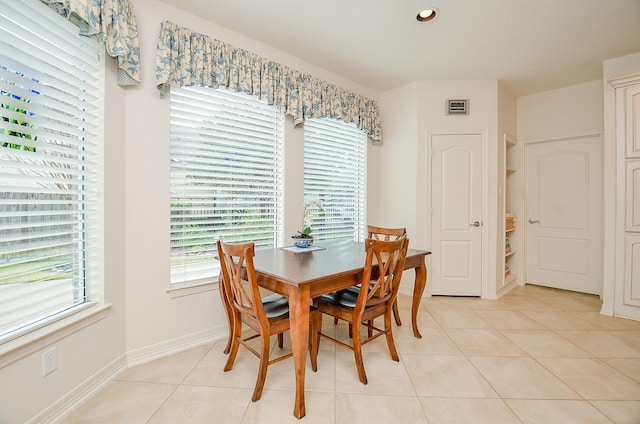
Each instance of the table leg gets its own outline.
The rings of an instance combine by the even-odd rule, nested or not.
[[[294,416],[299,419],[305,416],[306,412],[304,395],[305,385],[306,359],[308,350],[310,318],[310,305],[311,301],[309,287],[307,286],[301,286],[291,290],[289,298],[290,318],[290,331],[295,371],[296,387],[296,391],[294,409]]]
[[[412,307],[412,325],[415,338],[422,338],[417,325],[417,315],[420,303],[426,284],[427,274],[427,270],[424,256],[423,255],[419,266],[415,268],[415,281],[413,294]]]

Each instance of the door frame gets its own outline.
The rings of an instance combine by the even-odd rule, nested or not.
[[[490,270],[495,274],[496,270],[489,266],[493,256],[494,262],[498,259],[496,255],[496,249],[490,249],[490,235],[489,228],[494,226],[488,222],[489,211],[489,129],[481,130],[461,130],[457,131],[451,130],[433,131],[425,130],[424,137],[424,148],[423,167],[418,166],[419,173],[418,180],[422,182],[422,191],[424,195],[417,193],[417,198],[424,201],[418,203],[424,213],[420,213],[424,218],[422,222],[429,248],[433,252],[433,227],[432,223],[433,211],[432,180],[432,171],[431,167],[433,154],[432,145],[433,136],[472,135],[480,136],[482,141],[481,149],[482,153],[481,162],[482,166],[481,197],[481,274],[481,298],[495,298],[495,288],[491,291],[488,282],[498,275],[489,276]],[[427,281],[425,296],[432,297],[431,287]],[[432,261],[429,266],[434,267],[432,258],[428,258]]]

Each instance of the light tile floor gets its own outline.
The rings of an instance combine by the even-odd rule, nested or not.
[[[640,322],[599,315],[601,301],[595,296],[528,285],[517,288],[499,300],[441,297],[423,298],[418,318],[423,339],[414,339],[410,326],[410,297],[402,295],[400,301],[403,326],[393,329],[401,359],[399,363],[391,360],[383,337],[365,346],[365,363],[369,384],[364,386],[358,379],[352,352],[323,339],[319,356],[319,370],[314,374],[308,365],[306,376],[306,416],[301,421],[293,417],[294,380],[291,359],[269,366],[263,397],[257,403],[250,402],[259,360],[242,348],[233,369],[224,373],[224,340],[196,348],[129,369],[67,418],[64,423],[256,423],[357,424],[361,423],[496,424],[601,423],[640,424]],[[324,317],[323,330],[345,338],[347,327]]]

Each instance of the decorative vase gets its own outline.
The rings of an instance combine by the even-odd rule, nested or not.
[[[301,248],[307,248],[313,245],[313,239],[312,237],[308,237],[302,238],[303,237],[292,236],[294,243],[295,246]]]

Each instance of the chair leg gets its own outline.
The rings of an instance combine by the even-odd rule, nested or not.
[[[229,356],[224,368],[224,372],[231,370],[239,349],[240,344],[238,340],[241,335],[242,328],[242,324],[239,317],[234,314],[233,319],[234,326],[231,332],[234,336],[230,348]]]
[[[283,332],[277,334],[278,347],[281,349],[283,348],[284,342]]]
[[[225,287],[221,277],[219,277],[219,290],[224,309],[226,313],[228,322],[229,332],[227,344],[223,352],[227,355],[230,351],[231,347],[234,337],[233,331],[234,327],[232,307],[229,299],[226,293]]]
[[[260,361],[257,379],[255,387],[253,394],[252,401],[255,402],[261,398],[262,393],[267,374],[267,370],[269,363],[270,337],[264,331],[261,336],[261,350]]]
[[[399,310],[398,306],[397,299],[396,299],[393,304],[393,312],[397,326],[401,326],[402,324],[400,318]]]
[[[393,337],[391,319],[392,321],[391,312],[392,311],[388,311],[388,312],[384,314],[384,322],[386,333],[385,335],[387,340],[387,343],[392,359],[397,362],[399,361],[399,356],[396,349],[395,344]]]
[[[316,310],[311,312],[311,333],[309,338],[310,342],[310,354],[312,369],[315,373],[317,370],[317,358],[319,347],[320,339],[320,335],[322,327],[322,313]]]
[[[354,355],[357,369],[360,381],[364,384],[368,384],[368,382],[365,371],[364,367],[362,351],[361,336],[360,332],[361,332],[362,325],[355,325],[353,329],[353,336],[352,338]]]

